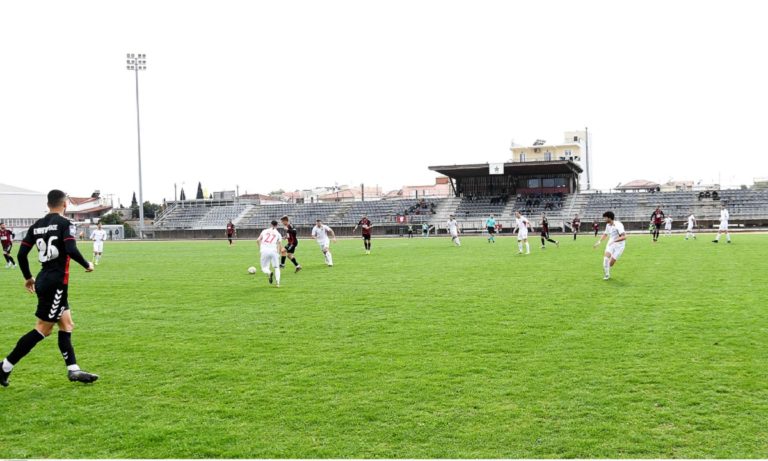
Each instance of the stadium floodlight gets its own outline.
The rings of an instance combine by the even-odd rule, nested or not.
[[[142,171],[141,148],[140,123],[139,98],[139,84],[138,73],[147,69],[146,54],[126,53],[126,69],[134,72],[135,76],[136,109],[137,121],[137,137],[138,157],[139,179],[139,239],[144,239],[144,221]]]

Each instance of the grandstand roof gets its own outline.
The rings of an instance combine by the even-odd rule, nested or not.
[[[623,184],[616,188],[618,190],[643,190],[648,189],[655,188],[660,186],[660,184],[652,181],[644,180],[634,180]]]
[[[569,160],[558,160],[556,161],[511,162],[504,163],[504,174],[509,175],[552,174],[560,174],[581,173],[583,170],[579,165]],[[489,175],[489,163],[481,164],[452,165],[438,166],[430,166],[429,169],[440,173],[450,177],[469,177]]]
[[[42,194],[41,192],[25,189],[14,186],[9,185],[0,183],[0,193],[5,194]]]

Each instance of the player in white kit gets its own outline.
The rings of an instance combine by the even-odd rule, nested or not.
[[[459,235],[459,231],[458,224],[454,216],[451,215],[447,224],[447,228],[453,242],[457,246],[461,246]]]
[[[694,233],[694,228],[696,223],[696,219],[694,215],[692,213],[687,219],[687,226],[685,240],[687,240],[690,238],[696,239],[696,237]]]
[[[671,217],[667,216],[666,218],[665,216],[664,222],[665,228],[664,226],[665,231],[665,235],[671,235],[672,229],[672,224],[673,220]]]
[[[531,225],[529,221],[526,217],[522,215],[520,211],[515,211],[515,227],[512,232],[518,231],[518,236],[517,238],[518,242],[519,254],[523,254],[523,243],[526,248],[526,254],[530,254],[530,246],[528,240],[528,236],[529,228]]]
[[[722,233],[725,232],[726,236],[727,243],[731,243],[730,233],[728,229],[729,213],[724,202],[721,204],[720,219],[720,223],[717,235],[713,243],[718,243]]]
[[[327,267],[333,267],[333,262],[332,255],[330,251],[331,238],[335,244],[336,238],[334,231],[328,226],[323,224],[321,220],[317,218],[316,225],[312,229],[311,235],[315,238],[324,255],[325,260]]]
[[[606,228],[604,233],[601,237],[592,247],[595,248],[608,236],[608,242],[605,249],[603,264],[604,272],[604,280],[609,280],[611,268],[621,256],[625,248],[626,239],[626,235],[624,227],[622,223],[616,220],[613,212],[608,211],[603,214],[606,224]]]
[[[103,254],[104,242],[107,236],[107,232],[102,228],[102,224],[98,223],[96,228],[91,234],[90,238],[93,242],[94,265],[98,265]]]
[[[276,220],[272,220],[270,228],[264,229],[257,240],[260,245],[260,259],[261,269],[264,274],[268,275],[268,280],[270,284],[276,281],[276,287],[280,287],[280,281],[281,277],[280,268],[280,256],[282,236],[277,229],[278,223]]]

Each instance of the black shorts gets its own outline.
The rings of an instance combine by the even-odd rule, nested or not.
[[[2,249],[3,253],[10,256],[11,254],[12,249],[12,245],[7,245],[9,246],[4,246]]]
[[[296,244],[289,244],[285,246],[285,248],[286,252],[290,254],[294,254],[296,249],[298,245],[298,243],[294,243]]]
[[[662,223],[654,223],[654,225],[656,229],[656,230],[660,230],[662,225]]]
[[[542,238],[548,239],[549,237],[549,232],[547,231],[541,231],[540,234]]]
[[[38,304],[35,316],[42,321],[54,323],[58,322],[64,311],[69,310],[68,297],[68,285],[63,283],[63,280],[59,277],[47,277],[43,276],[38,278],[35,283],[35,289],[38,299]]]
[[[493,227],[487,227],[487,229],[488,233],[492,235],[496,233],[495,228]]]
[[[371,239],[371,235],[369,234],[363,234],[362,237],[364,240],[369,240]]]

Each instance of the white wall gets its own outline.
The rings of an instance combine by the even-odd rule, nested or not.
[[[30,192],[0,192],[0,219],[17,218],[39,218],[43,216],[47,213],[46,198],[45,194]]]

